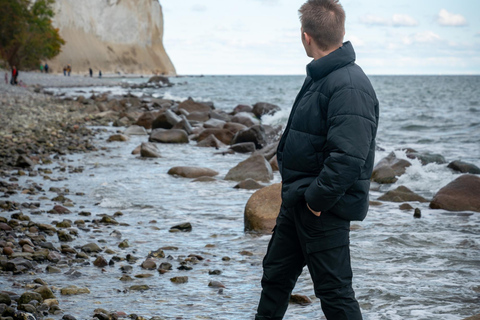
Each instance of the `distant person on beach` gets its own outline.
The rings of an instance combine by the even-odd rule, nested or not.
[[[5,77],[5,84],[8,84],[8,72],[5,72],[4,79]]]
[[[103,71],[99,70],[99,78],[102,78],[102,72]]]
[[[323,312],[328,320],[361,320],[362,315],[352,287],[352,271],[350,261],[349,241],[350,221],[364,219],[368,211],[370,179],[374,164],[375,142],[379,112],[379,104],[370,81],[359,66],[355,64],[355,53],[351,42],[343,42],[345,31],[345,12],[338,0],[309,0],[299,8],[301,27],[301,40],[307,55],[313,59],[307,66],[307,76],[293,106],[285,129],[278,146],[277,153],[278,166],[282,177],[282,204],[263,263],[262,291],[255,320],[283,319],[288,306],[290,295],[306,264],[313,282],[315,295],[320,299]]]
[[[93,71],[90,67],[89,70],[89,74],[91,78],[93,75]]]
[[[67,71],[67,67],[65,66],[64,65],[63,72],[64,76],[66,76]]]
[[[44,65],[42,64],[40,64],[40,72],[43,73],[44,69]]]
[[[10,80],[11,85],[16,85],[18,84],[17,80],[18,76],[18,71],[15,66],[12,67],[12,71],[11,82]]]
[[[70,75],[72,70],[71,65],[68,65],[67,68],[67,73],[69,77]]]
[[[49,71],[49,67],[47,63],[46,63],[44,67],[45,73],[48,73]]]

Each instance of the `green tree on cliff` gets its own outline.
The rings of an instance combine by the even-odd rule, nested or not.
[[[27,69],[36,69],[42,60],[51,59],[60,53],[61,47],[65,42],[60,36],[58,30],[52,26],[52,20],[54,13],[52,6],[55,0],[37,0],[33,4],[28,0],[0,0],[0,58],[10,66],[14,65],[18,68]]]

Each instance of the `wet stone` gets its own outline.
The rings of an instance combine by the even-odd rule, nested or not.
[[[171,227],[169,231],[172,232],[191,232],[192,230],[192,225],[188,222],[186,223],[184,223]]]
[[[117,246],[122,249],[130,247],[130,245],[127,239],[124,240]]]
[[[178,277],[174,277],[170,279],[171,282],[179,284],[187,283],[188,281],[188,277],[186,276],[176,276]]]
[[[89,243],[81,247],[81,250],[87,253],[95,252],[96,253],[101,252],[102,250],[97,244],[93,243]]]
[[[93,263],[94,266],[99,267],[104,267],[108,265],[108,263],[104,257],[102,256],[98,256],[94,262]]]
[[[129,288],[130,291],[141,291],[148,290],[151,288],[147,285],[134,285]]]

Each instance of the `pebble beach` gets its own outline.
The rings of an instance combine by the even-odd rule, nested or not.
[[[19,78],[26,87],[0,84],[0,316],[9,319],[93,319],[221,319],[236,320],[252,318],[258,293],[262,259],[269,239],[269,234],[245,234],[243,228],[243,212],[247,201],[257,189],[267,186],[274,188],[282,180],[275,168],[274,149],[282,128],[273,121],[268,124],[261,120],[281,109],[272,104],[233,105],[227,110],[212,107],[214,102],[203,99],[201,103],[170,96],[141,95],[134,93],[139,87],[159,91],[163,85],[130,83],[114,76],[102,78],[21,72]],[[437,201],[440,211],[428,207],[437,192],[405,189],[396,184],[436,169],[446,176],[445,181],[465,176],[478,178],[478,167],[471,161],[462,162],[453,155],[447,161],[440,155],[412,149],[391,153],[380,138],[379,157],[373,178],[370,217],[366,223],[352,224],[353,254],[359,269],[353,271],[370,287],[356,290],[366,319],[400,319],[408,314],[419,319],[438,319],[438,314],[448,313],[447,320],[461,320],[475,313],[480,284],[474,280],[452,284],[456,270],[478,263],[478,207],[447,207],[470,200],[457,201],[453,204]],[[430,312],[428,306],[410,309],[411,303],[396,305],[400,298],[387,289],[390,280],[378,285],[367,279],[371,266],[389,262],[391,251],[403,247],[405,256],[395,273],[386,275],[393,283],[393,292],[405,289],[400,275],[415,278],[407,268],[416,268],[422,288],[431,284],[424,279],[436,277],[430,263],[452,266],[436,283],[441,287],[462,287],[461,300],[469,312],[449,311],[460,301],[454,301],[448,308]],[[287,319],[308,319],[320,313],[307,273],[300,278]],[[423,238],[432,224],[439,232],[438,247]],[[436,294],[427,290],[416,297],[434,301]],[[246,173],[236,167],[247,160],[252,162]],[[108,88],[127,88],[122,95],[111,94]],[[443,225],[442,213],[453,220],[447,227]],[[473,267],[465,272],[467,278],[476,279]],[[417,256],[415,248],[427,248],[423,257]],[[404,214],[389,223],[391,212]],[[65,93],[71,88],[78,88],[74,97]],[[450,234],[452,243],[443,243],[445,234]],[[396,309],[399,313],[387,318],[383,315]],[[90,88],[103,87],[102,91],[92,93]],[[364,240],[376,232],[374,241]],[[372,242],[387,246],[379,250]],[[254,171],[255,179],[244,179]],[[476,179],[463,183],[475,185]]]

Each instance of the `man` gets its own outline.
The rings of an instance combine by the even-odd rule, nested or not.
[[[286,127],[277,150],[277,158],[282,180],[282,204],[263,264],[262,292],[255,320],[282,319],[288,306],[290,295],[303,268],[306,264],[314,284],[315,295],[320,299],[323,312],[328,320],[357,320],[363,318],[352,288],[352,272],[350,263],[349,236],[350,220],[364,220],[369,206],[368,193],[373,166],[379,107],[375,92],[361,68],[355,64],[355,53],[350,42],[343,43],[345,18],[345,13],[338,0],[308,0],[299,10],[301,23],[302,42],[308,56],[314,59],[307,67],[307,77],[295,101]]]

